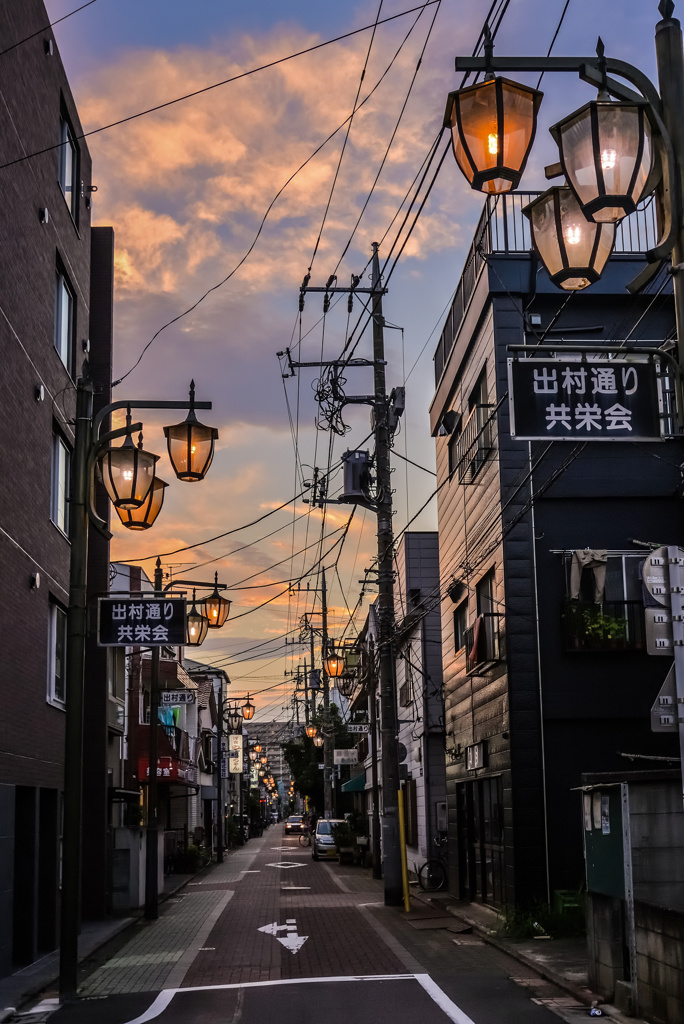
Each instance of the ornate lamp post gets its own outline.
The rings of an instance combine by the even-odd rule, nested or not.
[[[94,469],[99,460],[105,486],[117,509],[137,509],[142,505],[153,484],[157,457],[134,446],[131,434],[142,431],[142,423],[131,423],[130,409],[191,409],[190,402],[152,401],[116,401],[105,406],[94,417],[92,410],[93,383],[88,377],[82,377],[77,380],[76,398],[75,440],[71,466],[70,586],[67,619],[67,694],[65,726],[64,798],[61,919],[60,926],[60,999],[75,999],[78,979],[78,938],[80,919],[83,748],[83,707],[85,640],[88,631],[87,608],[87,579],[88,533],[90,521],[107,538],[112,537],[107,525],[94,510]],[[124,428],[106,431],[105,424],[117,409],[127,409],[127,422]],[[124,437],[123,447],[111,450],[111,441]],[[211,402],[194,403],[197,408],[211,409]]]

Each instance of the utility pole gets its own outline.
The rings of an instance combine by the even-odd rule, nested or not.
[[[349,311],[355,294],[368,293],[372,302],[373,338],[373,359],[343,359],[326,362],[293,362],[289,349],[279,355],[286,356],[291,374],[299,367],[330,367],[335,373],[339,368],[374,366],[374,392],[372,396],[342,397],[341,404],[371,404],[374,410],[374,429],[377,495],[374,504],[369,501],[364,505],[375,509],[377,516],[378,565],[379,596],[377,601],[379,673],[381,704],[383,812],[382,819],[382,846],[385,904],[391,906],[403,905],[402,865],[399,835],[398,806],[399,776],[396,695],[393,635],[394,624],[392,499],[391,495],[389,402],[386,391],[386,365],[384,353],[384,320],[382,310],[382,296],[386,290],[382,286],[378,252],[380,243],[373,243],[371,288],[359,287],[359,278],[352,278],[352,287],[338,287],[333,276],[324,287],[310,287],[306,277],[300,289],[300,309],[302,309],[306,292],[325,292],[324,309],[332,294],[345,293],[349,295]],[[331,737],[325,737],[324,773],[326,789],[326,808],[328,804],[328,786],[332,784]],[[327,715],[329,704],[328,679],[323,669],[324,707]],[[327,628],[324,633],[323,659],[327,653]]]
[[[372,833],[373,877],[379,880],[382,876],[382,867],[381,862],[382,850],[380,838],[380,817],[377,754],[378,747],[377,740],[376,678],[375,667],[375,655],[374,644],[372,636],[369,640],[368,655],[369,659],[367,683],[369,692],[370,714],[371,760],[371,776],[373,805],[372,812]]]
[[[325,569],[322,569],[321,603],[322,617],[322,672],[324,724],[323,729],[324,745],[323,749],[324,755],[324,818],[332,818],[333,811],[332,788],[333,756],[333,737],[331,733],[329,712],[330,704],[329,681],[325,666],[325,659],[328,649],[327,614],[327,591]]]
[[[151,662],[149,723],[148,779],[147,802],[145,900],[144,918],[155,921],[158,917],[158,784],[157,775],[158,753],[158,743],[160,647],[155,645],[152,649]],[[155,597],[163,597],[163,574],[159,556],[155,564],[154,583]]]
[[[381,707],[383,808],[382,823],[382,843],[385,905],[402,906],[403,892],[398,810],[399,775],[396,694],[393,634],[394,624],[392,495],[390,468],[390,443],[384,349],[384,321],[382,309],[382,288],[377,243],[373,243],[372,273],[372,296],[376,475],[377,481],[377,523],[379,596],[377,600],[379,672]]]

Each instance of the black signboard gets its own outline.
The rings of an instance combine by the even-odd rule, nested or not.
[[[658,365],[655,361],[637,362],[617,359],[581,360],[559,358],[508,359],[511,436],[523,440],[588,440],[593,441],[662,440],[659,410]]]
[[[186,644],[186,599],[148,597],[136,599],[112,597],[99,599],[98,633],[98,644],[102,646],[120,646],[139,645],[143,646],[182,645]]]

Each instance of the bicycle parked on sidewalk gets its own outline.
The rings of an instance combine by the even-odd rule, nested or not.
[[[438,891],[446,887],[448,883],[447,835],[434,837],[434,843],[437,848],[437,856],[429,859],[420,867],[418,874],[418,880],[421,888],[425,891]]]

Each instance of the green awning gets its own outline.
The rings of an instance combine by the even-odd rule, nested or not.
[[[350,779],[341,785],[341,791],[346,793],[355,792],[363,792],[365,789],[365,773],[364,773]]]

